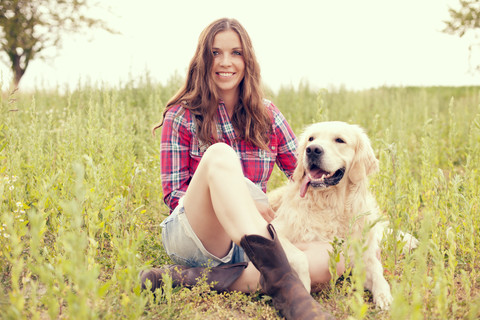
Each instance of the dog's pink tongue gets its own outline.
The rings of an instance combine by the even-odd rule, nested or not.
[[[329,173],[319,168],[315,168],[310,170],[310,175],[315,179],[320,179],[324,177],[324,176],[328,174]]]
[[[307,173],[303,178],[301,182],[300,191],[300,197],[304,197],[307,191],[309,183],[310,183],[311,179],[309,175]]]

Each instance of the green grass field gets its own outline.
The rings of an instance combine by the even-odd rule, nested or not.
[[[181,79],[172,79],[167,85],[156,85],[145,79],[138,84],[128,83],[115,89],[87,87],[65,94],[39,90],[33,94],[20,93],[2,94],[0,102],[0,319],[276,319],[277,315],[267,295],[213,294],[205,283],[191,290],[182,288],[166,289],[154,302],[152,294],[141,293],[138,278],[139,270],[170,262],[161,245],[159,224],[168,213],[162,199],[159,163],[159,138],[153,139],[150,129],[160,118],[164,105],[177,89]],[[298,135],[306,124],[327,120],[340,120],[358,124],[367,130],[380,163],[380,171],[371,178],[371,187],[391,228],[412,233],[420,240],[420,247],[403,256],[400,244],[391,236],[385,237],[382,253],[385,275],[391,286],[394,301],[390,311],[384,313],[374,308],[370,294],[362,289],[362,274],[354,272],[350,280],[335,283],[315,297],[332,313],[340,319],[478,319],[480,315],[480,192],[480,87],[382,88],[354,92],[339,88],[313,90],[305,83],[296,88],[285,88],[267,95],[282,111]],[[275,188],[286,180],[276,169],[268,187]]]

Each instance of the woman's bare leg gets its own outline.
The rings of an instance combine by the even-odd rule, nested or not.
[[[184,200],[185,213],[193,230],[209,252],[218,257],[224,257],[230,249],[232,241],[239,244],[242,237],[247,234],[255,234],[270,238],[267,229],[267,223],[258,211],[251,197],[245,182],[242,169],[236,153],[227,144],[219,143],[211,146],[204,155],[191,181]],[[331,276],[328,267],[330,244],[318,242],[298,245],[299,248],[307,254],[312,285],[329,282]],[[259,287],[260,272],[250,263],[240,277],[231,285],[230,289],[245,292],[255,292]],[[337,273],[342,274],[345,267],[340,264],[337,268]]]
[[[247,267],[240,276],[229,288],[232,291],[237,291],[245,293],[253,293],[261,289],[260,284],[260,273],[255,267],[252,263],[249,263]]]
[[[330,258],[329,254],[332,250],[332,246],[328,243],[322,242],[312,242],[308,243],[301,243],[295,244],[298,248],[304,252],[307,256],[309,264],[309,271],[312,283],[312,291],[315,291],[322,287],[320,285],[326,284],[331,280],[331,274],[329,268],[329,262]],[[345,271],[345,262],[342,255],[338,264],[337,262],[336,271],[338,276],[342,275]]]
[[[217,143],[207,149],[189,185],[184,201],[185,213],[192,228],[206,249],[215,256],[222,257],[226,255],[230,249],[232,241],[239,244],[242,237],[247,234],[255,234],[270,238],[266,227],[267,223],[258,211],[249,193],[238,156],[227,144]]]
[[[317,291],[325,284],[328,284],[331,278],[331,274],[329,268],[329,252],[332,251],[332,247],[329,243],[321,242],[313,242],[311,243],[304,243],[296,244],[296,246],[306,254],[309,264],[309,271],[312,283],[311,284],[313,293]],[[243,273],[231,286],[231,290],[235,290],[248,293],[254,292],[260,288],[258,282],[259,284],[260,273],[251,263],[247,268]],[[337,265],[336,269],[338,277],[345,272],[345,263],[342,255],[340,262]]]

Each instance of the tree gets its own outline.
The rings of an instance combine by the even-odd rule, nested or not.
[[[451,21],[444,21],[446,25],[444,32],[462,37],[467,31],[476,29],[480,28],[480,0],[460,0],[460,8],[456,10],[450,7],[449,10]]]
[[[44,51],[48,48],[60,48],[62,36],[70,33],[76,33],[86,29],[94,27],[103,29],[109,32],[115,32],[108,28],[103,20],[89,17],[85,14],[93,7],[87,0],[0,0],[0,48],[8,57],[7,62],[13,73],[13,84],[17,87],[30,62],[35,59],[45,58]]]
[[[457,36],[462,37],[468,32],[474,32],[480,28],[480,0],[459,0],[460,8],[458,9],[449,8],[450,17],[450,21],[444,21],[445,25],[443,32],[454,35],[459,35]],[[470,55],[471,57],[472,47],[480,45],[477,41],[476,43],[472,43],[469,47]],[[480,70],[479,65],[474,69]]]

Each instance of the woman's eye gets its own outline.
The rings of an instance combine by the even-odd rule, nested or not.
[[[218,51],[214,51],[212,52],[213,56],[216,56],[220,53]]]
[[[234,55],[238,55],[241,56],[242,54],[242,52],[238,51],[234,51],[233,53]]]
[[[341,138],[337,138],[336,137],[335,142],[340,143],[347,143]]]

